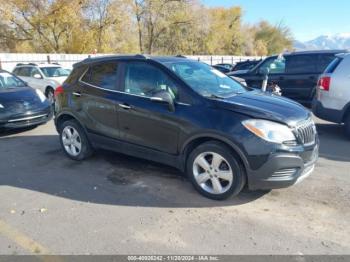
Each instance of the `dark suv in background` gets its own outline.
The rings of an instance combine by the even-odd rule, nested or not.
[[[90,156],[94,148],[104,148],[173,166],[187,173],[195,188],[204,196],[214,199],[223,199],[239,193],[246,184],[251,189],[267,189],[287,187],[300,181],[312,172],[318,153],[318,138],[310,112],[296,102],[248,88],[206,64],[180,57],[151,57],[137,55],[135,56],[118,56],[91,58],[76,64],[71,74],[64,84],[55,90],[55,123],[60,136],[61,145],[67,156],[75,160],[81,160]]]
[[[282,89],[282,95],[306,105],[310,105],[315,94],[318,79],[325,69],[334,59],[336,54],[347,52],[346,50],[324,50],[320,51],[307,51],[287,53],[276,56],[272,56],[267,58],[250,70],[246,72],[232,72],[227,75],[243,78],[246,82],[248,86],[261,88],[264,77],[264,73],[268,68],[269,72],[269,81],[277,84]]]

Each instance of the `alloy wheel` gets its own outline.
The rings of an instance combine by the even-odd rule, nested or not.
[[[193,171],[194,177],[196,182],[202,189],[211,194],[222,194],[228,191],[232,185],[233,179],[233,172],[231,167],[227,160],[221,155],[217,153],[211,152],[203,152],[196,157],[193,163]]]
[[[70,126],[66,126],[62,131],[61,137],[63,145],[67,153],[72,156],[77,156],[80,154],[82,147],[82,142],[80,136],[78,132],[74,127]]]

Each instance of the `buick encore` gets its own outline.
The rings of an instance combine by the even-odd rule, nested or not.
[[[95,148],[107,149],[173,166],[186,173],[196,189],[203,195],[209,198],[219,200],[238,194],[246,186],[251,190],[282,188],[298,183],[312,172],[318,156],[318,138],[311,113],[299,104],[286,98],[279,97],[246,87],[210,66],[206,64],[181,57],[153,57],[141,55],[133,56],[114,56],[90,58],[76,64],[68,79],[55,92],[55,124],[59,134],[62,147],[67,156],[75,160],[82,160],[90,156]]]

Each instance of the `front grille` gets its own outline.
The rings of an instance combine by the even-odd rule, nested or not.
[[[297,125],[295,128],[296,136],[298,140],[301,144],[306,145],[314,144],[316,139],[316,128],[314,123],[312,119],[310,117],[309,119],[301,122],[297,124]]]

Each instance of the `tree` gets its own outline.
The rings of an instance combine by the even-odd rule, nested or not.
[[[171,55],[178,54],[244,55],[266,55],[280,52],[292,46],[292,40],[289,28],[281,24],[274,26],[265,21],[255,25],[242,25],[242,11],[240,7],[222,8],[209,8],[205,6],[198,0],[0,0],[0,41],[2,50],[20,52],[90,53],[96,49],[101,53],[132,53],[167,54]]]
[[[271,25],[266,21],[262,21],[256,26],[255,31],[255,43],[260,46],[260,51],[262,50],[262,46],[265,45],[266,47],[266,53],[263,55],[269,55],[273,54],[280,53],[287,49],[291,49],[293,41],[291,34],[290,29],[281,23],[275,26]]]
[[[6,19],[8,27],[12,29],[13,38],[18,41],[28,41],[35,52],[64,52],[69,50],[69,46],[71,39],[75,37],[75,34],[81,33],[81,28],[84,26],[80,14],[83,2],[79,0],[58,0],[54,1],[36,0],[29,0],[25,1],[17,0],[12,0],[4,3],[0,7],[0,14]],[[9,32],[4,36],[0,37],[9,37]]]
[[[150,54],[153,53],[158,40],[160,38],[167,32],[170,27],[178,27],[186,25],[190,23],[190,20],[185,17],[186,16],[179,15],[187,6],[188,1],[184,0],[134,0],[134,10],[137,23],[139,40],[139,48],[141,52],[145,51]]]

